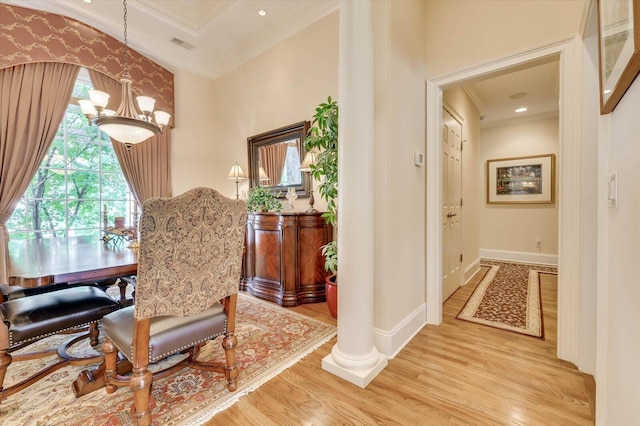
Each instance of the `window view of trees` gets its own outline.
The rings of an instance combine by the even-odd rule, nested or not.
[[[103,214],[106,208],[108,224],[113,225],[113,216],[124,216],[129,225],[132,221],[132,196],[117,159],[109,137],[90,124],[80,109],[76,99],[88,99],[87,91],[92,88],[90,82],[79,77],[75,85],[73,95],[55,138],[39,169],[7,224],[11,240],[33,239],[87,235],[98,235],[103,225]]]

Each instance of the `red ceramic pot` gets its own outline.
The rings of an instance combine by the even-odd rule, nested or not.
[[[335,319],[337,319],[337,274],[332,274],[334,275],[327,276],[325,280],[325,285],[326,299],[327,303],[331,316]]]

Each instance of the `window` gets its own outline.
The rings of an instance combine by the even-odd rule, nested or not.
[[[90,235],[98,235],[105,222],[103,216],[106,210],[108,225],[113,226],[115,216],[124,216],[127,224],[132,224],[133,199],[108,136],[89,124],[77,103],[77,99],[88,99],[87,91],[92,88],[87,72],[82,70],[76,82],[71,100],[54,140],[41,165],[24,195],[7,223],[10,239],[15,240]]]

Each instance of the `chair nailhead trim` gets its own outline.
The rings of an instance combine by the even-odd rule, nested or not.
[[[32,337],[28,339],[20,341],[14,342],[13,339],[13,334],[10,329],[9,336],[9,348],[11,349],[14,345],[18,345],[39,340],[45,337],[51,336],[57,334],[61,332],[68,331],[87,326],[95,322],[98,323],[101,321],[92,321],[66,328],[58,330],[53,332]]]
[[[221,332],[202,339],[198,341],[191,343],[190,345],[181,347],[169,352],[159,355],[153,359],[151,355],[152,353],[152,349],[153,348],[149,347],[149,352],[148,354],[150,363],[154,363],[157,361],[167,357],[170,355],[177,353],[194,346],[205,341],[214,339],[221,335],[225,334],[227,331],[227,320],[225,320],[224,330]],[[130,348],[131,359],[133,359],[133,345]]]

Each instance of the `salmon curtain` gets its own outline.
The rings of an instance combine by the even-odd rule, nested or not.
[[[8,243],[9,239],[6,224],[28,187],[44,158],[57,132],[68,105],[80,67],[72,64],[45,62],[36,62],[0,69],[0,283],[8,283],[9,269]]]
[[[170,155],[171,149],[170,136],[171,130],[168,125],[162,133],[138,144],[134,144],[129,149],[122,143],[112,140],[113,146],[124,175],[140,207],[146,199],[152,197],[168,197],[172,196],[171,183],[171,166]],[[122,87],[120,82],[97,71],[89,70],[90,77],[94,88],[110,94],[109,104],[114,110],[120,105]]]

